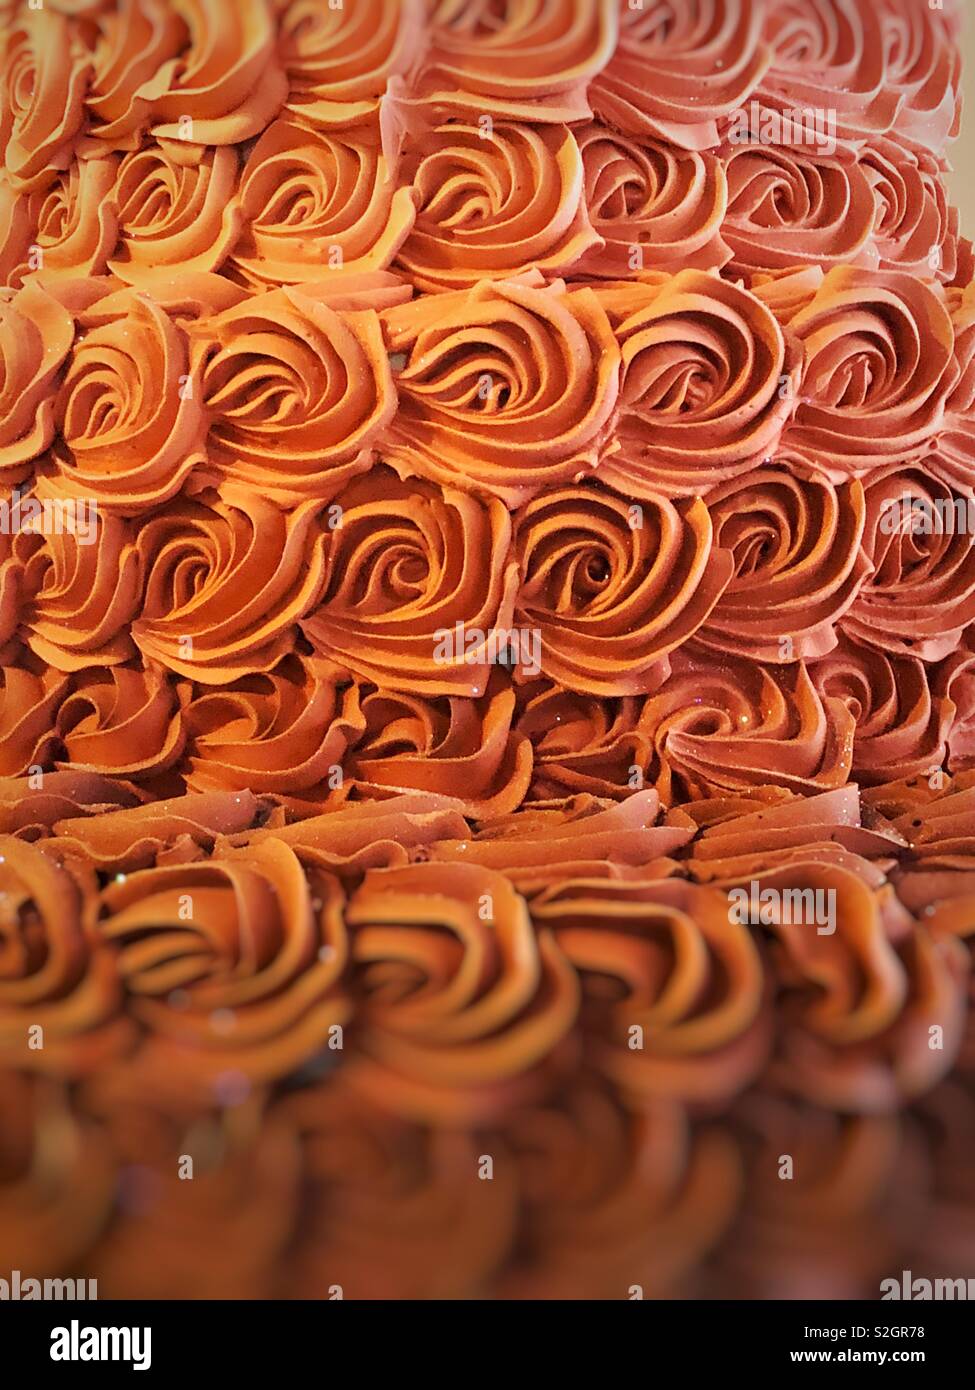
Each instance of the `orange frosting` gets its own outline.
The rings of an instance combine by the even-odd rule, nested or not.
[[[975,258],[948,197],[949,147],[959,129],[959,3],[885,0],[48,0],[0,8],[0,1272],[90,1273],[103,1297],[367,1298],[873,1297],[889,1270],[970,1260],[975,1059]],[[818,143],[788,118],[798,110],[836,118]]]

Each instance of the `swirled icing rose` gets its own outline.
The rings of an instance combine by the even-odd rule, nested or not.
[[[948,289],[947,294],[955,336],[954,353],[958,369],[958,380],[947,397],[944,424],[938,437],[936,452],[929,462],[933,470],[953,486],[970,492],[975,484],[975,279],[964,289]]]
[[[515,562],[508,554],[511,530],[508,512],[495,498],[487,501],[421,480],[401,481],[387,469],[375,468],[337,496],[342,523],[331,534],[321,606],[301,624],[305,635],[327,656],[377,685],[428,695],[478,695],[484,691],[490,671],[492,633],[509,630],[518,578]]]
[[[289,506],[309,497],[328,498],[372,461],[379,434],[390,423],[396,407],[396,393],[379,320],[374,309],[333,309],[324,286],[320,295],[310,288],[286,288],[250,298],[197,326],[197,339],[205,353],[201,392],[210,420],[209,459],[232,479],[243,481]]]
[[[281,1097],[272,1114],[301,1148],[300,1178],[295,1184],[300,1220],[293,1231],[287,1270],[279,1270],[283,1297],[300,1297],[305,1289],[327,1286],[336,1258],[341,1262],[344,1299],[477,1297],[506,1259],[518,1224],[518,1186],[512,1164],[498,1162],[493,1180],[474,1191],[468,1175],[478,1167],[480,1143],[476,1132],[411,1123],[358,1095],[339,1073]],[[501,1135],[496,1136],[500,1152],[506,1153]],[[411,1157],[407,1166],[402,1159],[407,1148]]]
[[[347,1067],[355,1085],[400,1111],[418,1117],[486,1118],[536,1093],[552,1056],[575,1023],[579,997],[578,978],[548,930],[534,932],[526,905],[504,876],[474,865],[432,863],[370,872],[349,902],[347,913],[357,1021]]]
[[[384,317],[391,351],[406,354],[406,364],[395,378],[401,400],[385,456],[394,466],[494,494],[515,505],[545,486],[573,478],[596,466],[606,446],[617,397],[619,353],[608,318],[591,289],[568,292],[560,280],[546,287],[524,281],[507,281],[421,299],[387,311]]]
[[[169,685],[166,672],[154,667],[116,666],[103,670],[96,668],[75,673],[70,690],[57,712],[56,728],[63,750],[59,765],[116,777],[143,778],[167,769],[180,757],[185,740],[182,711],[189,697],[189,689],[182,681]]]
[[[759,469],[713,489],[706,499],[713,526],[713,544],[733,555],[734,575],[697,635],[706,646],[764,661],[790,660],[821,655],[836,645],[835,625],[852,603],[871,567],[862,545],[865,515],[863,490],[858,481],[835,487],[822,476],[802,477],[782,469]]]
[[[869,893],[857,903],[849,895],[849,884],[835,878],[837,929],[836,937],[802,936],[800,948],[799,927],[787,948],[799,993],[808,995],[807,981],[816,980],[819,1004],[805,1011],[798,1001],[786,1016],[780,1048],[782,1058],[772,1072],[775,1081],[816,1104],[843,1111],[896,1109],[934,1086],[948,1072],[961,1041],[969,963],[965,948],[958,940],[936,940],[918,928],[895,955],[886,939],[875,898]],[[815,877],[797,872],[785,882],[818,887],[827,871],[822,869]],[[943,1048],[930,1048],[931,1028],[942,1030]]]
[[[648,761],[648,744],[636,729],[641,703],[637,697],[608,698],[565,690],[560,684],[543,680],[528,683],[521,689],[516,729],[531,740],[534,750],[534,765],[529,799],[543,801],[581,792],[607,798],[624,799],[632,789],[632,768],[642,772]]]
[[[726,263],[731,253],[719,233],[729,200],[724,165],[712,154],[687,151],[652,138],[621,134],[594,121],[575,131],[585,169],[585,203],[592,226],[604,244],[589,247],[573,273],[613,277],[627,277],[633,270],[686,268],[717,269]]]
[[[334,7],[321,5],[318,0],[286,0],[280,14],[279,51],[290,86],[286,108],[312,128],[351,126],[375,114],[391,77],[405,73],[416,61],[425,43],[426,16],[423,0],[356,0],[355,4]]]
[[[21,657],[17,664],[3,665],[0,671],[0,777],[17,777],[48,764],[57,737],[54,726],[58,709],[68,690],[69,680],[62,674],[36,661]]]
[[[727,1099],[754,1077],[767,1059],[770,1020],[762,1012],[764,984],[760,954],[745,925],[729,920],[728,897],[716,890],[680,882],[614,884],[571,879],[540,894],[531,905],[537,927],[551,931],[559,947],[579,973],[582,985],[581,1020],[594,1046],[593,1063],[630,1097],[668,1096],[701,1101]],[[604,976],[618,983],[611,992],[600,984]],[[639,1030],[640,1046],[634,1047],[634,1029]]]
[[[54,393],[59,371],[73,344],[75,325],[69,309],[33,282],[7,300],[0,299],[0,481],[10,486],[28,477],[30,461],[47,449],[55,434]]]
[[[93,929],[89,886],[35,847],[9,835],[0,838],[0,1057],[6,1066],[33,1067],[61,1076],[77,1076],[104,1064],[130,1043],[133,1030],[131,1022],[120,1014],[121,994],[115,963],[109,953],[99,950]],[[41,1046],[29,1046],[28,1033],[33,1026],[42,1028]]]
[[[86,331],[77,344],[57,397],[56,417],[59,434],[53,453],[59,471],[58,484],[67,497],[96,500],[99,506],[129,514],[174,496],[194,467],[203,461],[206,424],[200,397],[200,385],[192,366],[186,332],[149,296],[124,289],[97,302],[79,321]]]
[[[114,156],[100,159],[76,160],[42,189],[21,196],[30,228],[27,238],[29,246],[21,244],[18,263],[9,270],[12,280],[17,284],[32,275],[44,283],[56,278],[83,278],[103,275],[117,239],[117,216],[113,190],[116,166]]]
[[[790,328],[804,344],[805,360],[798,404],[781,444],[788,455],[795,452],[838,477],[863,472],[894,459],[910,457],[921,451],[941,426],[946,398],[957,380],[951,320],[942,292],[904,273],[838,268],[831,269],[808,304],[791,319]]]
[[[889,138],[871,143],[860,153],[859,164],[873,189],[876,206],[874,241],[881,269],[897,269],[925,279],[936,277],[948,284],[955,278],[959,263],[958,210],[948,205],[944,176],[937,160],[925,150],[912,150]]]
[[[509,1260],[498,1283],[498,1296],[505,1299],[613,1299],[621,1286],[650,1298],[679,1297],[685,1282],[706,1261],[713,1268],[714,1250],[738,1210],[741,1186],[740,1158],[731,1134],[712,1127],[692,1127],[681,1104],[642,1095],[632,1109],[594,1078],[586,1076],[550,1100],[512,1113],[505,1126],[520,1180],[519,1192],[532,1238],[530,1252]]]
[[[863,544],[874,571],[865,582],[853,606],[843,620],[843,627],[854,639],[887,652],[934,661],[951,654],[964,630],[975,618],[975,567],[972,563],[972,542],[975,529],[975,497],[957,493],[919,465],[882,470],[866,484],[866,521]]]
[[[318,280],[335,280],[340,274],[382,270],[389,266],[414,225],[414,195],[400,177],[399,187],[380,148],[378,123],[343,131],[323,133],[307,129],[293,121],[279,119],[270,125],[250,152],[241,174],[239,193],[243,230],[228,269],[253,289]]]
[[[952,708],[949,700],[932,694],[926,665],[915,658],[891,655],[844,639],[836,650],[810,666],[810,676],[822,696],[842,700],[854,720],[853,774],[861,781],[872,784],[927,774],[944,763],[947,749],[947,736],[952,723]]]
[[[916,5],[910,0],[882,0],[879,9],[885,48],[885,84],[903,99],[895,124],[897,131],[913,143],[941,154],[947,141],[958,135],[960,110],[959,85],[961,58],[957,42],[956,17],[944,11],[943,6]]]
[[[591,114],[586,87],[611,57],[617,40],[617,0],[457,0],[436,0],[428,21],[430,46],[410,96],[438,109],[538,121],[569,122],[587,118]]]
[[[732,658],[718,667],[681,654],[663,688],[646,701],[640,723],[641,731],[654,741],[657,772],[654,781],[666,805],[690,797],[771,784],[807,792],[841,786],[847,781],[852,759],[853,722],[840,701],[819,697],[803,664],[780,671]]]
[[[115,1198],[115,1166],[111,1149],[100,1127],[76,1109],[67,1084],[36,1075],[27,1075],[11,1068],[0,1074],[0,1118],[4,1140],[0,1170],[0,1254],[6,1268],[62,1270],[77,1267],[110,1220]]]
[[[949,765],[952,771],[964,771],[975,768],[975,654],[970,640],[945,660],[938,670],[934,683],[935,695],[946,697],[954,708],[954,720],[948,737]]]
[[[576,266],[585,252],[601,243],[587,213],[580,149],[573,134],[564,125],[538,126],[498,120],[488,129],[466,121],[440,125],[412,144],[403,171],[417,199],[416,225],[400,251],[399,262],[419,289],[433,291],[475,285],[479,280],[511,277],[534,267],[549,275],[558,275]]]
[[[764,33],[773,55],[772,64],[760,87],[761,99],[770,107],[788,110],[829,110],[839,139],[853,143],[891,130],[903,101],[901,95],[887,85],[886,51],[881,16],[872,0],[778,0],[766,10]]]
[[[785,335],[770,310],[747,290],[705,272],[683,270],[632,289],[631,294],[606,291],[622,353],[619,435],[620,453],[607,459],[604,477],[625,492],[682,496],[704,493],[716,483],[740,474],[774,453],[784,425],[793,411],[793,390],[800,363],[795,341]]]
[[[248,789],[313,804],[327,798],[334,785],[333,770],[341,767],[347,748],[364,725],[356,689],[348,684],[341,689],[342,672],[326,663],[292,653],[270,671],[247,676],[216,689],[204,688],[195,692],[184,714],[189,740],[185,778],[189,790]]]
[[[909,1230],[914,1230],[920,1204],[922,1154],[896,1115],[837,1115],[776,1091],[755,1088],[736,1106],[735,1127],[747,1135],[745,1187],[735,1239],[720,1253],[719,1285],[748,1299],[803,1299],[815,1290],[829,1290],[830,1297],[859,1297],[863,1291],[877,1289],[886,1270],[894,1268]],[[769,1183],[767,1176],[787,1153],[793,1160],[793,1180]]]
[[[319,503],[307,502],[287,514],[250,488],[228,483],[149,514],[134,527],[132,549],[137,558],[142,588],[142,607],[132,626],[132,637],[146,658],[206,685],[219,685],[243,675],[272,668],[293,646],[296,621],[312,608],[320,594],[325,572],[325,537],[319,526]]]
[[[348,1010],[337,988],[347,956],[341,889],[331,876],[305,870],[291,849],[272,841],[249,850],[246,858],[143,870],[107,887],[102,894],[99,934],[115,950],[131,1014],[149,1030],[149,1070],[177,1069],[187,1086],[198,1093],[230,1070],[259,1081],[282,1076],[328,1045],[332,1026],[344,1023]]]
[[[603,695],[636,695],[656,689],[664,673],[661,661],[704,623],[732,575],[732,556],[713,546],[711,520],[700,498],[678,506],[657,495],[635,506],[611,490],[591,484],[552,490],[526,505],[515,517],[514,545],[523,577],[515,614],[516,626],[539,631],[542,672],[570,688]]]
[[[143,85],[154,77],[163,63],[176,59],[187,38],[185,23],[168,0],[118,0],[117,4],[98,13],[91,47],[92,73],[86,100],[88,127],[79,145],[86,155],[107,150],[135,149],[150,118],[151,100],[143,93]]]
[[[195,163],[205,145],[230,145],[256,136],[277,113],[286,97],[288,84],[278,56],[274,9],[270,0],[171,0],[173,10],[186,26],[189,45],[176,56],[162,63],[137,93],[151,102],[152,132],[178,162]]]
[[[878,206],[866,165],[848,159],[832,158],[817,150],[758,144],[731,145],[727,162],[728,208],[720,233],[735,255],[730,270],[740,274],[812,264],[825,266],[859,264],[876,267],[878,255],[872,241]]]
[[[21,625],[22,638],[43,661],[62,671],[76,671],[94,663],[113,666],[135,655],[127,627],[138,609],[140,588],[138,562],[128,524],[118,517],[92,509],[79,525],[78,514],[73,525],[55,524],[43,532],[24,529],[14,538],[14,550],[23,567]],[[42,503],[64,506],[63,494],[55,487],[42,481],[33,494]]]
[[[32,220],[30,196],[16,191],[4,176],[0,175],[0,281],[7,290],[5,298],[9,298],[9,289],[20,287],[29,268],[28,258],[34,232]]]
[[[109,268],[119,279],[151,292],[156,279],[219,270],[237,239],[243,220],[237,189],[237,156],[228,146],[205,150],[198,163],[188,167],[174,160],[164,147],[150,144],[122,157],[115,182],[114,197],[118,209],[119,241]]]
[[[591,85],[591,101],[596,114],[621,131],[657,136],[687,149],[700,150],[719,144],[719,124],[748,99],[768,66],[769,55],[761,40],[762,7],[758,0],[670,0],[644,7],[619,0],[620,24],[619,43],[607,66]]]
[[[75,144],[83,119],[85,94],[91,73],[91,63],[76,26],[63,16],[47,11],[25,9],[6,31],[0,64],[0,148],[5,174],[15,189],[28,192],[46,186],[59,170],[67,168],[74,155]]]
[[[425,698],[412,693],[368,689],[361,698],[365,727],[346,762],[346,774],[358,792],[373,797],[419,789],[457,796],[464,803],[464,814],[478,820],[515,811],[528,789],[532,768],[532,749],[527,737],[513,729],[515,695],[502,671],[493,672],[483,695],[475,698],[455,697]]]

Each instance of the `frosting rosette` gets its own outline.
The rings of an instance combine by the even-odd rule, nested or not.
[[[270,124],[251,151],[241,174],[239,196],[244,228],[227,270],[253,289],[337,278],[337,274],[382,270],[390,265],[413,226],[415,210],[413,190],[393,179],[388,162],[380,149],[379,122],[335,132],[318,132],[283,118]]]
[[[98,950],[93,928],[91,884],[75,876],[33,845],[6,835],[0,838],[0,1051],[5,1066],[41,1070],[58,1076],[80,1076],[115,1057],[131,1040],[133,1024],[120,1013],[121,991],[112,955]]]
[[[346,914],[356,1017],[345,1074],[364,1094],[410,1117],[443,1122],[486,1120],[516,1103],[536,1097],[558,1061],[565,1065],[565,1042],[575,1023],[579,999],[578,977],[548,930],[534,931],[525,902],[504,876],[476,865],[430,863],[370,872],[350,900]]]
[[[209,418],[208,455],[211,463],[234,481],[242,481],[288,506],[307,498],[329,498],[372,461],[379,436],[393,418],[397,397],[379,318],[373,309],[332,308],[328,301],[329,290],[286,288],[251,297],[198,324],[194,333],[203,359],[201,394]]]
[[[186,25],[169,0],[119,0],[117,5],[102,8],[94,17],[96,27],[91,40],[92,71],[86,99],[87,127],[78,147],[86,154],[136,148],[150,118],[151,100],[143,89],[164,63],[177,58],[187,39]]]
[[[357,692],[338,669],[320,660],[291,653],[271,670],[240,678],[215,689],[204,687],[195,691],[185,711],[185,722],[189,740],[184,777],[189,790],[248,789],[292,802],[313,804],[324,800],[341,782],[341,767],[349,744],[364,725]]]
[[[151,101],[152,133],[178,162],[195,163],[205,146],[235,144],[257,135],[277,113],[287,96],[288,84],[278,56],[274,8],[270,0],[171,0],[173,10],[185,26],[189,42],[178,55],[162,63],[139,91]]]
[[[657,136],[687,149],[700,150],[719,145],[719,125],[747,100],[768,67],[769,55],[761,40],[762,8],[760,0],[669,0],[645,7],[618,0],[620,23],[619,43],[610,61],[592,84],[591,101],[596,114],[620,131]]]
[[[640,776],[647,763],[649,744],[636,729],[642,702],[636,697],[608,698],[567,690],[559,684],[542,679],[522,685],[516,729],[531,740],[534,752],[532,780],[527,799],[542,802],[582,792],[609,799],[625,799],[632,789],[634,767]]]
[[[595,1044],[593,1062],[633,1101],[658,1096],[712,1102],[728,1099],[756,1076],[769,1055],[770,1033],[761,956],[746,926],[730,918],[726,894],[682,881],[609,883],[601,880],[571,879],[544,891],[532,901],[531,912],[539,928],[548,931],[581,978],[580,1023]]]
[[[463,802],[464,814],[476,820],[514,812],[527,792],[532,773],[532,747],[526,735],[514,729],[515,694],[504,672],[494,671],[482,696],[426,698],[406,692],[367,689],[360,700],[365,726],[346,762],[345,771],[357,794],[373,797],[416,791],[426,791],[456,796]]]
[[[685,150],[653,138],[622,134],[595,121],[575,130],[585,170],[585,203],[592,226],[602,242],[587,249],[574,273],[614,278],[625,277],[634,271],[682,268],[718,269],[728,261],[731,253],[719,233],[729,200],[724,165],[714,154]]]
[[[810,676],[822,696],[842,700],[854,720],[853,774],[859,781],[870,784],[925,775],[942,766],[947,752],[947,738],[952,725],[953,706],[949,699],[932,693],[926,665],[915,657],[897,656],[843,639],[835,651],[810,666]]]
[[[82,331],[57,394],[55,416],[59,436],[53,447],[58,489],[67,497],[92,502],[109,511],[130,515],[175,496],[193,468],[204,461],[206,425],[196,371],[190,361],[190,349],[185,330],[151,297],[126,289],[99,300],[78,320]]]
[[[512,1164],[498,1165],[493,1181],[473,1187],[469,1173],[477,1170],[482,1144],[478,1133],[411,1123],[357,1095],[339,1076],[282,1097],[272,1114],[300,1144],[299,1218],[292,1232],[293,1241],[278,1291],[283,1297],[302,1297],[310,1287],[326,1287],[334,1276],[335,1261],[341,1262],[343,1298],[372,1299],[478,1297],[505,1259],[518,1227],[518,1185]],[[496,1136],[500,1151],[506,1153],[501,1135]]]
[[[805,357],[798,404],[781,443],[784,455],[797,455],[839,477],[865,472],[884,464],[920,453],[941,427],[946,399],[957,380],[952,322],[940,289],[900,272],[835,267],[827,273],[810,301],[791,318],[790,329],[802,341]]]
[[[835,624],[848,611],[872,566],[862,546],[865,522],[863,487],[856,480],[835,487],[822,475],[803,477],[784,469],[761,468],[713,489],[707,499],[715,546],[731,554],[734,562],[733,576],[697,635],[702,645],[763,661],[789,661],[822,655],[836,644]]]
[[[109,268],[120,279],[142,290],[151,290],[155,279],[219,270],[236,240],[243,220],[237,190],[238,161],[234,150],[225,146],[204,151],[198,163],[188,166],[174,160],[164,146],[149,144],[124,156],[119,164],[114,189],[119,236]]]
[[[18,777],[27,774],[30,769],[39,770],[49,763],[57,737],[54,727],[57,711],[69,688],[68,677],[32,658],[19,655],[17,664],[0,665],[0,777]]]
[[[320,607],[301,624],[305,635],[319,651],[376,685],[428,696],[483,694],[502,633],[509,631],[518,579],[516,563],[509,553],[511,523],[507,511],[496,498],[483,501],[467,493],[419,480],[401,481],[386,468],[374,468],[337,497],[342,523],[332,532]]]
[[[936,443],[936,452],[928,463],[937,474],[964,491],[971,492],[975,486],[975,280],[963,290],[950,288],[947,292],[955,336],[955,357],[959,371],[958,379],[947,398],[944,424]]]
[[[944,176],[939,163],[928,151],[911,149],[892,139],[882,139],[874,142],[861,152],[859,163],[873,189],[876,207],[874,242],[881,269],[898,269],[925,279],[935,278],[950,284],[959,270],[958,209],[949,206]]]
[[[586,268],[579,258],[601,243],[586,208],[582,155],[573,133],[563,125],[544,126],[498,120],[489,127],[460,121],[438,126],[413,143],[404,159],[403,176],[410,180],[417,204],[415,225],[397,260],[418,289],[433,291],[471,286],[481,280],[513,277],[534,267],[549,276]]]
[[[707,618],[732,575],[732,556],[714,546],[711,519],[701,499],[675,504],[658,495],[635,504],[595,482],[581,486],[553,489],[524,506],[515,516],[514,549],[523,575],[514,618],[517,625],[540,633],[541,672],[571,689],[605,696],[642,694],[657,688],[667,670],[663,663],[668,653],[690,637]]]
[[[73,514],[62,509],[73,504],[49,482],[41,479],[32,495],[20,505],[25,508],[30,500],[49,508],[50,524],[40,512],[40,524],[20,529],[13,542],[14,556],[22,563],[20,636],[41,659],[61,671],[70,672],[95,664],[113,666],[135,655],[127,627],[138,609],[140,590],[138,560],[133,548],[129,524],[121,518],[93,508]]]
[[[0,157],[8,180],[16,190],[29,192],[43,187],[71,163],[84,114],[84,100],[91,73],[90,59],[77,27],[65,16],[26,7],[6,29],[0,61]]]
[[[436,0],[429,15],[429,46],[411,91],[411,99],[449,110],[535,121],[572,122],[591,116],[586,87],[611,57],[617,38],[617,0]]]
[[[972,562],[972,544],[975,533],[975,497],[956,492],[920,464],[885,469],[869,479],[865,487],[866,509],[864,548],[874,568],[842,622],[845,630],[856,640],[886,652],[936,661],[949,655],[959,643],[964,629],[975,619],[975,567]]]
[[[949,752],[948,764],[953,772],[975,769],[975,652],[970,639],[941,664],[934,682],[935,694],[946,697],[954,707],[955,715],[948,738]]]
[[[614,319],[622,356],[619,428],[620,452],[607,458],[603,476],[623,491],[643,496],[659,492],[672,497],[705,494],[712,485],[747,471],[774,453],[784,426],[792,412],[801,356],[791,336],[786,336],[767,305],[745,289],[706,272],[683,270],[625,292],[612,287],[603,293]]]
[[[270,670],[294,645],[295,623],[317,602],[325,575],[326,537],[320,526],[320,503],[307,502],[286,513],[251,488],[228,483],[147,514],[133,528],[132,552],[136,555],[142,595],[141,610],[132,625],[132,637],[146,659],[206,685],[219,685],[251,672]]]
[[[831,157],[816,149],[749,143],[730,145],[727,162],[727,211],[720,235],[733,252],[732,273],[748,275],[754,271],[782,270],[803,265],[877,265],[877,252],[872,241],[879,205],[868,166],[861,162]],[[901,219],[910,214],[906,208],[900,208]]]
[[[143,870],[107,887],[101,895],[98,931],[116,958],[132,1015],[149,1033],[136,1064],[147,1076],[178,1076],[180,1085],[195,1093],[219,1094],[220,1079],[234,1073],[256,1083],[287,1074],[340,1039],[348,1009],[338,985],[348,957],[341,890],[335,879],[311,866],[307,870],[289,847],[272,841],[249,848],[245,857]]]
[[[120,665],[104,669],[94,668],[74,673],[70,689],[58,708],[55,726],[61,749],[57,765],[111,776],[141,780],[166,770],[180,758],[185,740],[182,712],[190,693],[185,682],[169,683],[166,672],[157,667]]]
[[[42,189],[17,197],[23,208],[11,213],[12,222],[4,250],[7,266],[7,283],[21,284],[29,275],[46,282],[56,278],[75,279],[103,275],[117,239],[117,218],[114,195],[116,159],[111,158],[76,160]]]
[[[343,127],[363,122],[377,112],[391,78],[406,73],[424,49],[426,20],[424,0],[356,0],[355,4],[325,7],[317,0],[286,0],[280,12],[279,52],[290,86],[286,108],[312,128]]]
[[[5,1140],[0,1161],[0,1257],[6,1270],[63,1270],[83,1258],[110,1218],[114,1207],[116,1171],[110,1147],[101,1129],[73,1105],[67,1085],[46,1077],[30,1076],[11,1069],[0,1074],[0,1115]]]
[[[772,52],[772,63],[760,86],[760,100],[774,110],[827,112],[838,139],[853,145],[871,136],[885,133],[892,128],[904,98],[887,83],[887,55],[880,8],[873,0],[777,0],[766,7],[764,36]]]
[[[591,289],[569,292],[560,280],[542,287],[536,271],[533,279],[481,284],[470,290],[429,296],[384,312],[390,350],[407,358],[396,379],[400,400],[384,455],[393,466],[496,495],[514,505],[548,485],[569,480],[597,466],[608,444],[617,396],[620,355],[608,317]]]
[[[882,0],[879,9],[885,47],[885,83],[903,99],[895,124],[896,130],[911,143],[941,154],[947,142],[958,134],[960,110],[959,84],[961,60],[957,42],[956,16],[951,14],[951,0],[946,13],[943,5],[916,5],[910,0]]]
[[[741,1188],[740,1161],[730,1133],[692,1125],[684,1107],[672,1101],[641,1096],[632,1109],[622,1104],[607,1084],[588,1074],[552,1102],[524,1108],[504,1126],[520,1179],[520,1193],[526,1210],[522,1238],[526,1253],[510,1261],[499,1282],[498,1296],[505,1299],[615,1299],[620,1289],[649,1298],[679,1297],[693,1271],[709,1260],[734,1216]]]
[[[53,396],[64,361],[73,345],[75,326],[72,314],[62,303],[33,282],[9,298],[0,298],[0,482],[9,487],[28,477],[31,462],[50,445],[56,430]]]
[[[819,696],[803,663],[780,669],[729,657],[718,667],[683,652],[674,658],[673,671],[662,688],[645,702],[639,729],[654,744],[651,778],[665,803],[770,785],[808,793],[844,786],[850,774],[854,724],[841,700]]]

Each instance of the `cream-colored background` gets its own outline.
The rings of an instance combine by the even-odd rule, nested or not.
[[[950,177],[952,200],[960,209],[962,233],[975,241],[975,0],[965,0],[963,20],[964,26],[962,41],[962,86],[964,95],[961,134],[951,149],[949,156],[953,171]]]

